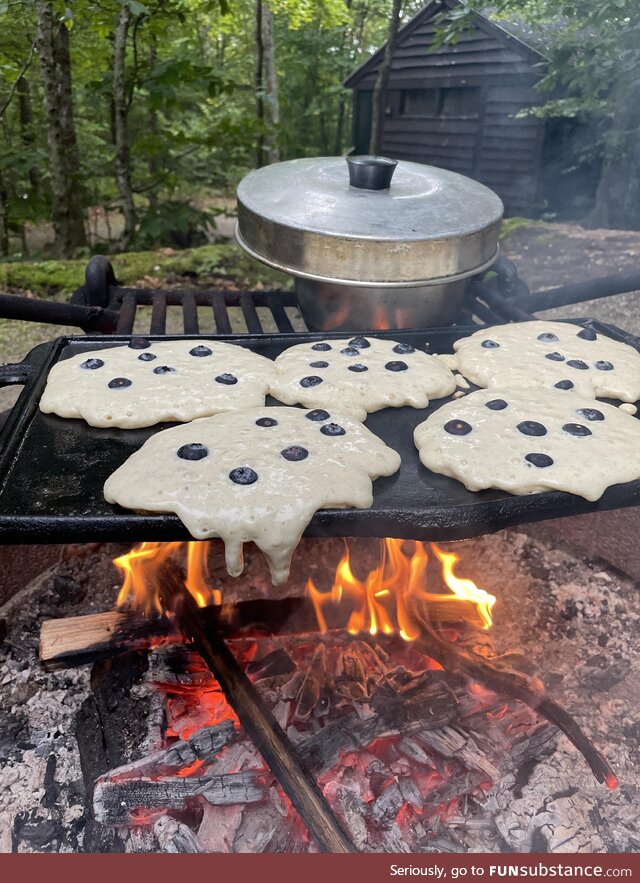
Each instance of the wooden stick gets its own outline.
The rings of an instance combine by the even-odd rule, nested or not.
[[[159,575],[160,598],[165,609],[173,611],[178,625],[185,638],[189,640],[211,670],[244,729],[252,740],[312,835],[324,852],[341,853],[356,852],[354,847],[332,812],[315,780],[302,765],[295,749],[215,628],[204,629],[196,602],[185,589],[181,575],[177,567],[170,561],[165,563]]]
[[[40,659],[47,672],[84,664],[111,657],[127,651],[149,647],[157,639],[170,639],[172,627],[167,618],[158,616],[146,617],[136,612],[111,611],[103,613],[43,621],[40,634]],[[303,597],[276,600],[260,599],[203,608],[199,613],[205,626],[217,622],[220,633],[227,639],[234,639],[256,634],[279,635],[313,633],[318,631],[317,617],[311,600]],[[465,624],[477,628],[482,624],[473,602],[443,602],[428,603],[428,614],[431,622]],[[327,605],[323,611],[329,630],[345,628],[350,612],[347,606]]]
[[[519,672],[499,668],[487,658],[462,649],[454,643],[443,640],[421,616],[425,636],[418,639],[417,644],[421,651],[433,658],[449,671],[461,671],[470,678],[490,690],[520,700],[560,729],[583,755],[599,783],[605,782],[609,788],[614,789],[619,785],[617,778],[605,757],[599,752],[574,719],[557,703],[545,695],[543,683],[538,679],[529,677]]]

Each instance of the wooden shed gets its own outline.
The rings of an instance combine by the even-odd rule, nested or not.
[[[434,47],[434,36],[442,13],[459,5],[458,0],[433,0],[398,32],[386,97],[385,127],[381,153],[390,157],[426,163],[460,172],[486,184],[502,197],[507,214],[533,216],[543,210],[553,210],[566,190],[567,198],[577,199],[577,213],[583,212],[593,194],[581,194],[576,182],[576,134],[582,127],[574,121],[545,121],[534,117],[516,118],[518,111],[544,102],[544,96],[534,88],[545,72],[545,59],[541,49],[539,35],[522,26],[492,21],[481,14],[472,14],[470,27],[464,30],[455,44]],[[353,90],[353,142],[356,153],[367,153],[371,126],[372,91],[384,51],[384,45],[343,83]],[[589,168],[582,177],[587,188],[593,189],[594,170]],[[573,170],[558,183],[562,163]]]

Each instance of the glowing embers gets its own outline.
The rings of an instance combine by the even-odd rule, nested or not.
[[[444,604],[460,604],[460,620],[470,619],[469,610],[485,629],[492,623],[491,612],[496,598],[476,585],[471,579],[458,577],[453,570],[459,559],[455,553],[444,551],[434,544],[430,544],[431,551],[442,567],[442,587],[430,591],[429,556],[426,543],[409,543],[394,538],[381,541],[380,564],[362,580],[353,574],[348,544],[338,567],[332,588],[327,592],[320,591],[310,578],[305,590],[313,602],[321,632],[327,632],[327,615],[329,607],[345,609],[346,630],[353,635],[363,632],[391,634],[397,631],[405,641],[413,641],[421,634],[420,620],[437,620],[437,611]]]
[[[114,560],[115,565],[124,573],[124,580],[117,599],[117,606],[139,609],[148,614],[162,612],[162,605],[159,599],[159,589],[158,580],[160,571],[167,559],[185,557],[186,587],[201,607],[221,603],[220,591],[209,586],[208,560],[209,542],[144,542],[126,554]]]

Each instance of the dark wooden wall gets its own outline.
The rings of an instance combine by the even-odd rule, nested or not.
[[[497,38],[491,25],[480,22],[473,30],[462,33],[457,44],[427,51],[434,38],[435,25],[432,18],[420,14],[400,35],[392,65],[389,84],[383,153],[395,158],[427,163],[457,171],[481,181],[498,193],[503,200],[508,214],[535,214],[538,198],[538,179],[545,123],[533,118],[514,119],[516,112],[541,101],[534,88],[541,75],[537,54],[507,38]],[[403,114],[403,90],[440,88],[477,88],[477,112],[469,115],[426,116]],[[375,59],[355,74],[345,84],[354,88],[354,139],[358,153],[366,150],[370,122],[363,118],[376,75],[378,64]]]

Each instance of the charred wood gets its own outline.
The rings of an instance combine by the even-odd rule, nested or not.
[[[135,818],[136,811],[142,808],[147,811],[155,809],[184,809],[188,801],[198,797],[214,805],[246,804],[264,800],[268,792],[270,778],[261,771],[250,770],[237,773],[187,777],[134,778],[118,780],[109,779],[97,781],[94,796],[94,817],[103,824],[118,826],[129,823]]]

